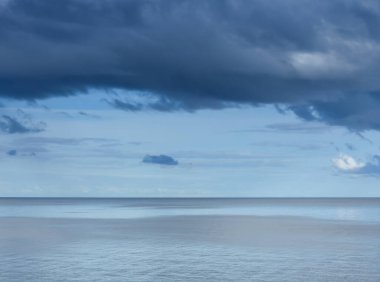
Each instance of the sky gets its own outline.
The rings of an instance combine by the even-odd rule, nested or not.
[[[376,1],[333,0],[329,1],[293,0],[264,1],[116,0],[32,0],[0,0],[0,196],[83,197],[380,197],[380,83],[378,76],[380,69],[380,3]]]

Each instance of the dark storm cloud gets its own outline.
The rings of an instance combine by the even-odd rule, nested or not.
[[[177,161],[170,156],[164,155],[147,155],[143,158],[142,162],[145,163],[157,164],[164,165],[178,165],[178,161]]]
[[[355,131],[370,129],[380,129],[380,83],[377,76],[380,71],[380,2],[376,0],[336,0],[326,1],[304,0],[245,1],[211,0],[198,1],[186,0],[109,0],[99,1],[77,0],[11,0],[0,2],[0,96],[31,100],[58,95],[69,95],[88,92],[92,88],[138,90],[155,94],[159,101],[146,105],[128,102],[128,98],[110,100],[110,104],[117,108],[132,111],[148,109],[167,111],[181,109],[192,111],[203,108],[215,109],[242,104],[254,105],[269,104],[282,104],[305,120],[320,120],[329,124],[346,126]]]
[[[379,109],[380,105],[380,92],[372,92],[370,93],[354,93],[346,94],[334,101],[319,101],[315,100],[304,105],[292,106],[289,108],[298,116],[307,121],[321,121],[326,122],[332,125],[343,125],[354,131],[359,131],[369,129],[380,129],[380,113]]]

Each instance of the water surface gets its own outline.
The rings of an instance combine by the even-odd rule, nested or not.
[[[0,281],[306,281],[380,281],[380,199],[171,199],[116,199],[52,198],[1,198],[0,206]]]

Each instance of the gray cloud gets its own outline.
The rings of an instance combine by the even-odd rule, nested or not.
[[[13,117],[6,115],[2,115],[0,118],[0,130],[5,133],[11,134],[15,134],[19,133],[19,134],[40,132],[44,130],[44,124],[41,123],[36,125],[34,124],[30,124],[28,119],[26,123],[24,122],[26,121],[20,121],[17,119]]]
[[[46,152],[46,150],[42,150],[38,148],[22,148],[18,149],[12,149],[7,151],[6,154],[10,156],[18,156],[29,157],[33,157],[37,156],[37,153]]]
[[[16,156],[17,154],[17,150],[13,149],[12,149],[8,151],[7,150],[7,155],[12,156]]]
[[[132,112],[136,112],[146,110],[153,110],[165,112],[176,111],[180,109],[185,110],[189,112],[193,112],[199,108],[218,109],[229,107],[236,107],[240,104],[228,102],[230,103],[220,101],[203,99],[202,103],[198,105],[198,101],[190,101],[190,100],[186,102],[178,100],[174,100],[169,98],[164,97],[160,97],[154,101],[136,102],[132,102],[127,99],[113,98],[115,99],[106,99],[106,102],[114,108],[126,111]],[[151,99],[150,94],[147,98]]]
[[[27,103],[28,106],[30,107],[42,109],[48,111],[50,111],[50,108],[48,106],[41,104],[34,100],[28,100]]]
[[[356,151],[356,147],[350,143],[345,143],[346,148],[351,151]]]
[[[143,158],[142,162],[145,163],[157,164],[164,165],[178,165],[178,161],[171,157],[172,156],[162,155],[147,155]]]
[[[380,130],[380,113],[378,109],[380,105],[380,92],[364,93],[361,92],[357,93],[347,93],[334,100],[324,101],[319,101],[315,99],[302,105],[292,106],[288,108],[305,121],[321,121],[333,125],[345,126],[354,131],[359,131],[371,129]]]
[[[366,163],[365,162],[365,166],[361,168],[356,172],[362,174],[377,176],[380,176],[380,156],[378,155],[374,155],[376,156],[373,156],[371,161]]]
[[[136,111],[148,108],[165,111],[184,109],[190,111],[205,108],[215,109],[243,104],[253,105],[270,104],[282,105],[306,120],[319,120],[329,124],[345,126],[354,131],[380,128],[380,83],[377,76],[380,70],[380,2],[376,0],[359,1],[349,0],[316,1],[280,0],[271,1],[255,0],[250,1],[206,0],[202,1],[182,0],[112,0],[98,1],[76,0],[10,0],[0,6],[0,62],[0,96],[30,100],[59,95],[70,95],[87,92],[93,88],[136,90],[156,95],[158,101],[147,105],[128,102],[128,98],[109,100],[110,104],[119,109]]]

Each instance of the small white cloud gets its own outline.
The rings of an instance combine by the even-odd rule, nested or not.
[[[371,176],[376,177],[380,177],[380,155],[373,155],[370,160],[365,162],[361,162],[346,154],[340,154],[337,158],[333,159],[334,166],[341,171],[346,173],[350,173],[354,174]]]
[[[347,172],[359,170],[365,167],[365,163],[359,161],[355,159],[351,156],[346,154],[341,154],[336,158],[335,158],[332,160],[335,167],[340,170],[343,171]]]

